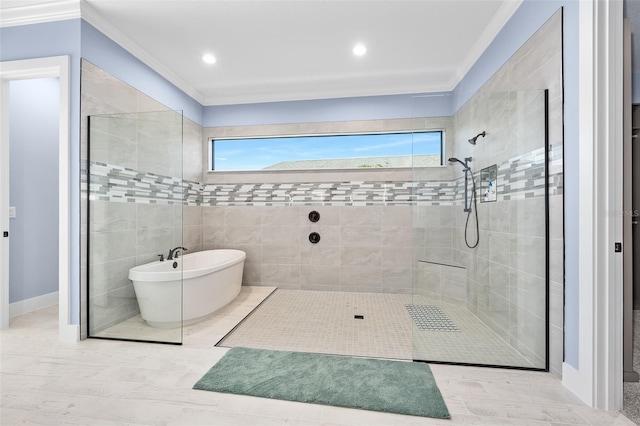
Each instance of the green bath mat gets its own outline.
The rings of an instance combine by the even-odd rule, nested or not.
[[[397,361],[295,352],[275,351],[236,347],[231,349],[194,385],[196,389],[335,406],[437,418],[451,418],[428,364]]]

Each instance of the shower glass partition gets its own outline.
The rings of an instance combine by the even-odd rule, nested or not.
[[[167,260],[170,248],[182,247],[182,225],[184,194],[182,175],[183,118],[181,112],[162,111],[90,116],[88,136],[88,227],[87,319],[89,337],[181,344],[182,340],[182,263]],[[174,274],[168,281],[162,276],[158,281],[135,285],[129,277],[130,268],[152,263]],[[156,322],[158,311],[166,314],[167,325],[151,327],[146,320],[153,316]],[[160,263],[160,254],[165,260]]]
[[[413,303],[408,308],[412,317],[412,347],[414,360],[548,370],[548,170],[547,91],[525,91],[485,92],[481,91],[459,110],[453,118],[454,134],[447,134],[442,167],[438,170],[414,166],[414,252]],[[468,167],[467,208],[465,212],[465,162]],[[414,110],[423,110],[419,105],[429,98],[415,98]],[[475,146],[468,140],[486,130],[486,136],[477,138]]]

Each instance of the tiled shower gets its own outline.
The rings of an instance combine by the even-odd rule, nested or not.
[[[549,349],[549,369],[560,374],[562,338],[562,261],[552,255],[547,289],[546,241],[552,254],[562,248],[562,125],[560,17],[555,16],[476,94],[453,116],[340,122],[203,128],[184,118],[181,145],[181,175],[141,163],[129,164],[126,159],[110,158],[93,161],[92,200],[84,199],[83,213],[91,202],[104,213],[91,215],[85,256],[93,240],[117,235],[96,264],[89,265],[91,283],[105,282],[101,292],[84,293],[83,307],[97,301],[109,308],[91,311],[89,336],[137,314],[135,296],[124,272],[130,266],[154,260],[156,255],[180,244],[192,251],[219,248],[237,248],[247,252],[243,284],[298,290],[408,294],[435,304],[441,302],[467,309],[538,368],[545,368]],[[429,129],[445,130],[444,156],[472,157],[471,168],[479,182],[482,168],[497,165],[497,202],[477,204],[481,244],[474,250],[464,245],[465,214],[462,210],[462,173],[459,167],[449,166],[426,169],[361,170],[308,172],[207,172],[206,161],[208,139],[216,137],[382,131],[414,131]],[[83,60],[83,117],[156,111],[167,109],[91,64]],[[549,139],[549,204],[545,204],[545,128]],[[473,147],[466,140],[484,129],[488,134]],[[183,190],[181,203],[169,203],[178,186]],[[316,231],[322,236],[319,244],[310,244],[308,235]],[[314,223],[307,218],[310,211],[318,211],[321,220]],[[545,92],[548,88],[548,119],[545,123]],[[550,213],[548,239],[546,213]],[[161,142],[152,149],[164,149]]]

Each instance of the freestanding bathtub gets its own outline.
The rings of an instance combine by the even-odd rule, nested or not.
[[[193,324],[204,319],[232,301],[240,293],[246,253],[240,250],[220,249],[186,254],[175,260],[157,261],[131,268],[128,277],[133,283],[142,318],[152,327],[170,328]]]

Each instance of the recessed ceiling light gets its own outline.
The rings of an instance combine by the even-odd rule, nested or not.
[[[216,58],[211,54],[206,54],[202,56],[202,60],[206,63],[209,64],[213,64],[216,62]]]
[[[365,45],[360,43],[359,43],[355,45],[353,49],[353,54],[357,56],[362,56],[366,53],[367,49]]]

